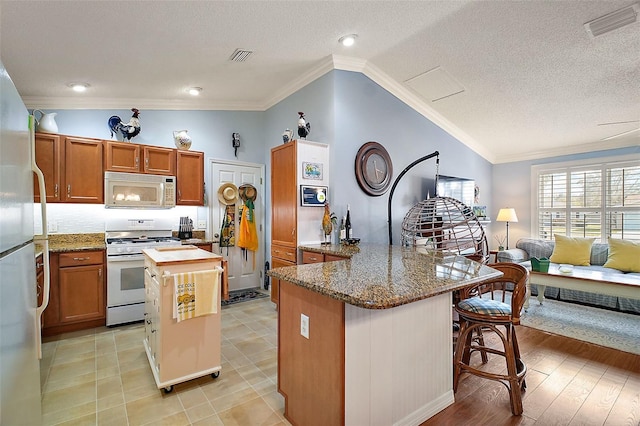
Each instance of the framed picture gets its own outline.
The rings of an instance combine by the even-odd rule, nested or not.
[[[485,218],[486,216],[487,206],[474,206],[473,209],[473,211],[476,217],[481,218]]]
[[[305,206],[320,207],[324,206],[327,199],[328,191],[328,186],[320,186],[300,185],[300,194],[301,206]]]
[[[323,180],[323,163],[302,162],[303,176],[304,179]]]

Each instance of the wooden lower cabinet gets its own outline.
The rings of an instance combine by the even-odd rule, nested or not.
[[[346,257],[329,254],[325,254],[313,252],[305,250],[302,250],[302,263],[305,264],[317,263],[335,261],[339,261],[344,260],[349,258]]]
[[[271,301],[277,305],[279,296],[279,279],[271,277]],[[294,266],[297,264],[294,262],[280,259],[272,257],[272,261],[271,268],[285,267],[288,266]]]
[[[199,248],[210,252],[213,252],[212,243],[196,243],[192,244]]]
[[[50,298],[49,304],[44,312],[43,325],[43,336],[52,335],[105,325],[106,321],[106,270],[103,250],[86,251],[50,254],[51,277]]]
[[[345,312],[344,303],[285,281],[281,281],[278,321],[278,390],[285,398],[285,417],[293,424],[309,426],[319,425],[345,425]],[[301,313],[310,318],[309,339],[303,337],[300,332],[300,323]]]

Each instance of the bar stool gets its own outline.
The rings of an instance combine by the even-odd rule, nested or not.
[[[453,388],[456,393],[461,374],[466,373],[497,381],[505,385],[509,391],[511,410],[514,415],[521,415],[523,411],[522,394],[526,387],[525,377],[527,368],[521,358],[516,335],[515,326],[520,324],[520,315],[524,302],[529,271],[524,267],[513,263],[499,263],[487,265],[504,273],[504,276],[472,287],[465,290],[455,308],[460,318],[461,326],[456,346],[454,361],[454,379]],[[506,360],[507,374],[500,374],[483,371],[470,365],[471,352],[480,351],[485,364],[487,353],[503,356]],[[485,346],[482,329],[494,331],[499,337],[502,343],[503,350]],[[512,286],[511,302],[506,302],[506,292]],[[504,332],[500,327],[504,327]]]

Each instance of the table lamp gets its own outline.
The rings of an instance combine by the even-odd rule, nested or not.
[[[519,222],[514,208],[500,208],[496,221],[501,222],[506,222],[506,249],[509,250],[509,222]]]

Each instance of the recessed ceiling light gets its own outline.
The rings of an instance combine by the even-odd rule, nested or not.
[[[70,83],[68,86],[73,90],[76,92],[85,92],[90,86],[89,84],[85,83]]]
[[[194,96],[198,96],[203,89],[200,87],[192,87],[187,90],[190,95]]]
[[[351,34],[343,36],[339,39],[339,43],[346,47],[350,47],[351,46],[355,43],[355,39],[357,38],[357,34]]]

